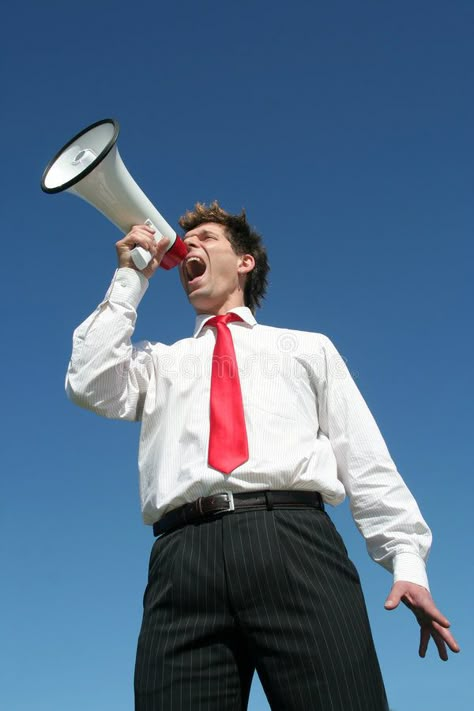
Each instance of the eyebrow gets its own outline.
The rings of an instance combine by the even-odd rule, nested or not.
[[[219,234],[206,228],[202,230],[195,236],[207,235],[216,236],[214,235]],[[184,238],[186,239],[186,238],[189,234],[193,232],[193,230],[190,230],[189,233],[186,234]],[[197,229],[199,228],[194,228]]]

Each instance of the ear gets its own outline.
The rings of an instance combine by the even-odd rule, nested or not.
[[[250,254],[240,255],[240,263],[238,267],[238,274],[244,275],[252,271],[255,266],[255,261],[254,257]]]

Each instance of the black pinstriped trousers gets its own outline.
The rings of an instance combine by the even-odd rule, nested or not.
[[[144,616],[139,638],[135,674],[135,711],[241,711],[246,710],[252,676],[256,668],[272,710],[280,711],[387,711],[388,707],[357,572],[348,557],[342,540],[325,512],[310,508],[287,510],[279,509],[232,513],[195,525],[191,524],[157,538],[151,553],[148,584],[144,595]]]

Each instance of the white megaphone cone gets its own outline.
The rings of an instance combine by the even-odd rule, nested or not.
[[[66,191],[79,196],[94,206],[123,232],[127,233],[133,225],[146,224],[155,229],[155,240],[159,241],[163,235],[170,240],[170,245],[159,266],[169,269],[180,263],[185,257],[187,250],[183,242],[154,206],[148,199],[128,172],[119,154],[116,144],[119,131],[119,123],[113,119],[104,119],[89,126],[72,138],[56,155],[50,162],[43,173],[41,184],[43,191],[50,193]],[[152,258],[151,254],[141,247],[136,247],[130,252],[137,269],[144,269]]]

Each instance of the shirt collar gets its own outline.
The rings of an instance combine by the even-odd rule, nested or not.
[[[240,306],[229,310],[229,312],[235,313],[240,316],[245,323],[250,326],[253,327],[257,322],[249,308],[244,306]],[[194,331],[193,336],[196,338],[201,332],[205,325],[207,321],[213,317],[213,314],[199,314],[196,318]]]

